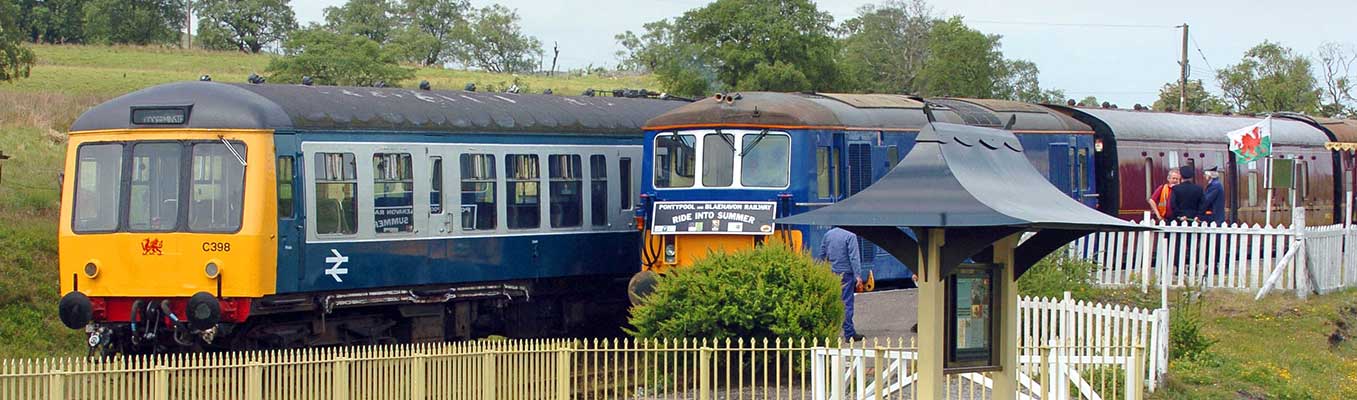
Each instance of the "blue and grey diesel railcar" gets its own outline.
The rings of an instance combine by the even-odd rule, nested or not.
[[[773,218],[801,213],[839,201],[867,187],[893,167],[913,147],[915,135],[930,120],[1009,129],[1017,133],[1028,159],[1061,190],[1092,207],[1100,207],[1094,161],[1097,140],[1091,127],[1066,115],[1039,106],[1011,101],[949,98],[930,99],[901,95],[867,94],[806,94],[758,92],[722,95],[704,99],[653,118],[646,125],[641,216],[645,218],[641,270],[633,279],[634,291],[642,291],[656,273],[687,266],[711,250],[748,248],[774,237],[799,248],[814,249],[829,226],[775,226]],[[870,243],[861,243],[861,257],[865,268],[876,280],[897,281],[911,279],[910,268]]]
[[[96,344],[117,351],[139,352],[202,346],[246,348],[441,340],[499,334],[523,338],[619,328],[625,309],[625,284],[641,254],[635,215],[641,175],[642,123],[685,102],[638,98],[584,97],[375,88],[185,82],[162,85],[125,95],[91,109],[74,124],[65,189],[61,253],[64,322],[76,329],[92,324]],[[203,232],[194,222],[220,214],[223,228]],[[124,243],[128,246],[86,246],[79,243]]]

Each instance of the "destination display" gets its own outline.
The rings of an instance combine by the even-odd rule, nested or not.
[[[133,107],[131,110],[131,119],[133,124],[144,125],[180,125],[185,124],[188,120],[191,106],[158,106],[154,107]]]
[[[651,221],[651,233],[658,235],[681,234],[737,234],[770,235],[775,231],[773,222],[776,217],[776,202],[686,201],[660,201],[654,203]]]

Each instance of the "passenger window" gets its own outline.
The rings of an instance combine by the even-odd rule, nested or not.
[[[1155,194],[1154,191],[1153,181],[1155,172],[1152,158],[1146,157],[1144,160],[1144,193],[1146,193],[1146,197],[1151,197]]]
[[[540,175],[537,155],[517,155],[511,154],[506,157],[506,181],[508,186],[507,215],[507,225],[509,229],[531,229],[540,227],[540,196],[539,181]]]
[[[496,166],[493,154],[462,154],[460,158],[461,176],[461,204],[462,228],[467,231],[486,230],[494,230],[497,225],[496,194]]]
[[[221,142],[198,143],[192,147],[192,176],[188,220],[188,227],[190,232],[234,232],[240,228],[244,198],[244,182],[245,166],[242,162],[246,155],[246,149],[243,143],[232,143],[230,148]]]
[[[704,136],[703,145],[702,185],[706,187],[729,187],[733,182],[734,154],[734,135],[726,134],[709,134]]]
[[[790,158],[790,136],[778,134],[765,134],[747,134],[742,136],[741,171],[741,184],[746,187],[784,187],[788,185],[790,172],[789,162]]]
[[[430,214],[436,215],[443,213],[442,203],[443,169],[442,158],[434,155],[430,160],[431,183],[430,188]]]
[[[619,188],[620,194],[621,210],[629,210],[633,208],[633,201],[634,195],[633,190],[632,167],[632,162],[631,158],[620,158],[619,163]]]
[[[689,187],[693,186],[694,176],[695,153],[694,149],[695,135],[686,135],[665,134],[656,137],[654,149],[655,188],[670,188]]]
[[[276,177],[277,187],[276,192],[278,199],[277,213],[279,218],[295,218],[294,201],[294,172],[295,168],[293,156],[282,156],[278,158],[276,165]]]
[[[356,172],[356,159],[353,153],[315,153],[316,189],[315,203],[316,213],[316,228],[318,234],[356,234],[357,210],[356,194],[358,187]]]
[[[581,226],[583,201],[582,200],[582,173],[580,155],[549,155],[549,188],[551,194],[549,216],[551,228],[576,227]]]
[[[129,208],[129,230],[135,232],[163,232],[172,231],[176,228],[178,220],[182,157],[183,146],[178,143],[140,143],[133,147]]]
[[[1295,175],[1297,191],[1297,199],[1302,200],[1308,200],[1308,174],[1307,162],[1299,160],[1296,163],[1296,170]]]
[[[591,224],[594,226],[606,226],[608,223],[608,196],[607,165],[605,156],[601,155],[592,155],[590,159],[591,169],[591,194],[590,198],[591,210]]]
[[[375,153],[373,157],[374,197],[374,212],[375,232],[380,233],[400,233],[413,231],[413,181],[411,156],[407,153]]]
[[[123,166],[123,146],[119,144],[88,144],[80,146],[77,155],[78,161],[76,173],[73,231],[82,233],[87,232],[113,231],[117,229],[120,209]]]

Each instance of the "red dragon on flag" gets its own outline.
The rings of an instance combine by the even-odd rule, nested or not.
[[[1269,156],[1271,152],[1271,121],[1269,117],[1256,124],[1226,133],[1230,141],[1230,150],[1235,152],[1238,162],[1248,162]]]

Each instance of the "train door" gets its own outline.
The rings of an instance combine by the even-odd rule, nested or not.
[[[1094,169],[1093,157],[1088,146],[1084,144],[1081,144],[1075,148],[1074,159],[1075,173],[1073,177],[1073,187],[1076,195],[1075,199],[1091,208],[1098,208],[1098,197],[1093,180],[1095,176]]]
[[[1049,179],[1052,184],[1065,193],[1073,198],[1078,199],[1074,189],[1074,185],[1075,167],[1073,163],[1074,153],[1073,155],[1074,147],[1066,142],[1049,143],[1048,157],[1049,167]]]
[[[289,132],[280,132],[275,135],[275,164],[278,228],[278,292],[298,290],[302,278],[303,252],[301,247],[305,232],[305,209],[303,201],[303,192],[299,186],[302,181],[304,160],[295,135]],[[290,275],[296,278],[291,280],[284,280]]]

